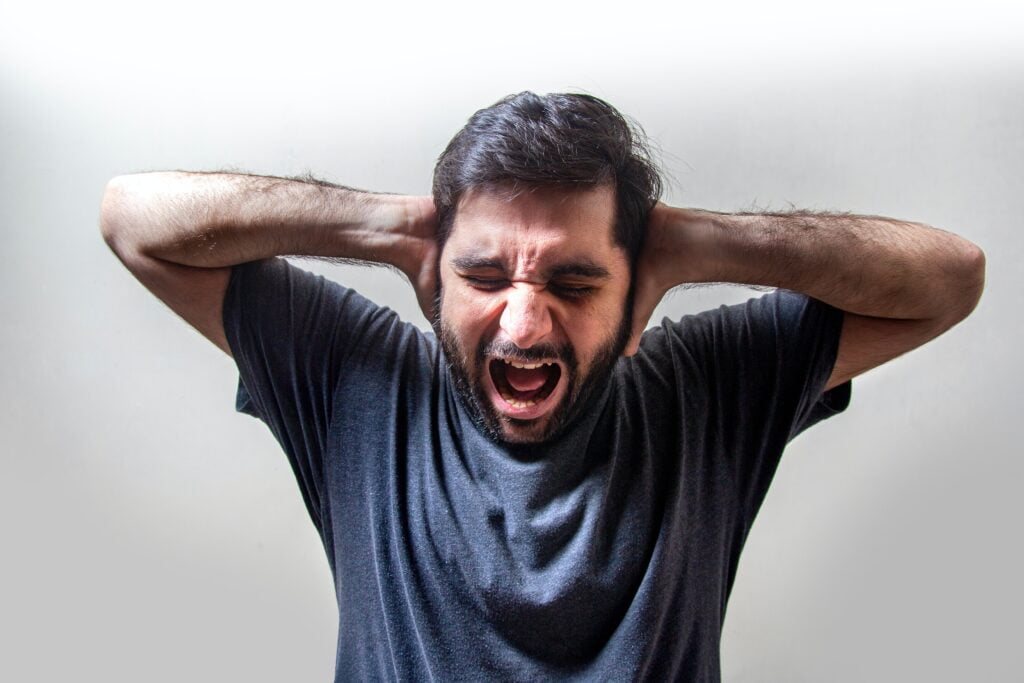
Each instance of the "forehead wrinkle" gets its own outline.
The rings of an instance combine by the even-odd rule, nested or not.
[[[613,226],[608,228],[608,202],[615,200],[608,187],[602,190],[527,193],[515,200],[484,190],[469,191],[461,197],[448,242],[451,251],[445,256],[448,267],[463,271],[476,269],[500,271],[507,278],[538,282],[562,276],[605,281],[619,275],[621,246],[615,243]]]
[[[589,224],[588,238],[603,239],[615,248],[615,197],[611,187],[600,186],[584,190],[556,190],[532,187],[525,197],[508,196],[494,189],[470,188],[460,198],[451,229],[452,236],[462,228],[478,231],[489,238],[508,239],[511,234],[551,233],[553,227],[563,224],[574,225],[582,222]],[[492,227],[501,225],[503,235],[493,235]],[[612,202],[608,208],[605,200]]]

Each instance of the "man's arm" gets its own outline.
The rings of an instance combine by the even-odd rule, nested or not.
[[[322,182],[225,173],[159,172],[116,177],[108,183],[101,206],[101,233],[120,260],[149,290],[225,352],[231,355],[220,315],[232,265],[279,255],[304,255],[373,262],[395,266],[409,277],[425,310],[429,310],[433,300],[434,210],[430,198],[365,193]]]
[[[639,270],[644,280],[638,283],[637,314],[644,325],[657,302],[666,291],[683,283],[728,282],[770,286],[797,291],[823,301],[845,312],[837,359],[825,389],[836,386],[930,340],[965,318],[975,308],[984,286],[985,256],[980,248],[961,237],[923,225],[880,217],[807,213],[777,214],[724,214],[658,205],[652,210],[647,241]]]

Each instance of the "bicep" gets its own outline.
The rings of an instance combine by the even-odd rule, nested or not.
[[[228,355],[232,355],[225,333],[222,317],[224,299],[231,273],[231,267],[203,268],[176,264],[136,252],[114,249],[117,255],[132,274],[151,292],[182,318]]]
[[[956,321],[946,321],[939,319],[897,319],[873,317],[844,312],[844,316],[836,360],[831,374],[826,384],[825,391],[831,389],[855,377],[927,342],[951,327]]]

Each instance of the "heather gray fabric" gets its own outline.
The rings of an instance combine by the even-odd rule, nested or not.
[[[352,291],[277,258],[234,267],[224,303],[225,330],[240,372],[237,409],[266,421],[287,455],[334,574],[339,612],[336,680],[718,680],[721,627],[740,552],[786,443],[805,428],[848,407],[850,382],[821,394],[835,359],[843,312],[814,299],[782,289],[738,305],[664,322],[646,333],[636,357],[620,360],[607,386],[554,442],[535,448],[500,448],[476,430],[453,387],[437,340]]]

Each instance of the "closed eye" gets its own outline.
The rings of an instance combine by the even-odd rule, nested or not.
[[[579,299],[587,297],[596,291],[596,287],[588,285],[551,282],[546,287],[556,296],[567,299]],[[484,277],[462,274],[461,277],[475,289],[486,291],[496,291],[508,286],[510,281],[506,278],[496,277]]]
[[[595,291],[595,287],[584,285],[578,285],[551,283],[547,287],[557,295],[561,297],[574,299],[586,297]]]
[[[486,278],[463,275],[462,278],[475,288],[489,291],[493,291],[502,288],[508,284],[507,280],[503,278]]]

